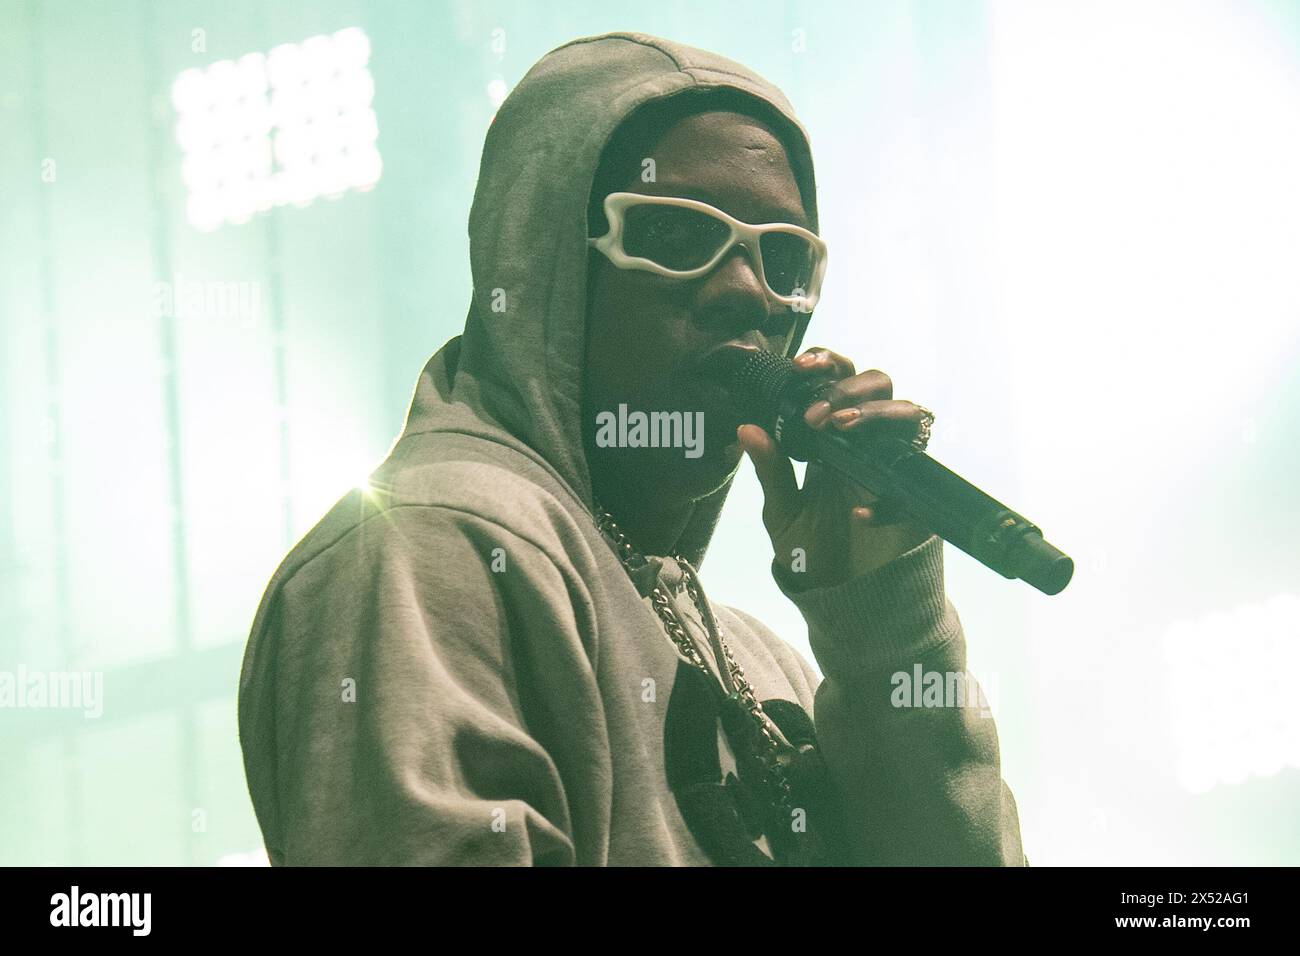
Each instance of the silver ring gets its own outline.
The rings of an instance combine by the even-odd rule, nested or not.
[[[918,425],[917,435],[912,440],[912,445],[918,451],[925,451],[931,438],[932,426],[935,420],[935,416],[933,412],[921,406],[917,406],[924,414]]]

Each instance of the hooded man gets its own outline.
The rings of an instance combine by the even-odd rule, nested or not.
[[[965,670],[964,633],[943,588],[942,541],[906,521],[891,523],[870,497],[810,465],[801,489],[789,460],[710,383],[710,363],[760,350],[796,356],[825,270],[808,137],[783,94],[750,70],[714,54],[642,34],[616,33],[572,41],[541,58],[502,104],[487,135],[469,226],[474,293],[465,328],[424,366],[404,430],[365,491],[347,495],[295,547],[271,580],[253,626],[239,687],[240,736],[251,795],[272,864],[940,864],[1023,865],[1015,800],[1001,778],[996,730]],[[777,585],[802,611],[824,680],[777,635],[743,611],[709,602],[696,575],[743,450],[759,475]],[[812,426],[928,433],[929,412],[893,398],[890,379],[822,348],[798,356],[795,373],[822,390],[805,417]],[[963,677],[969,702],[899,692],[899,675]]]

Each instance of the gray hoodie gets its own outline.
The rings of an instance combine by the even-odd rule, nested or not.
[[[474,293],[464,331],[431,357],[419,378],[405,428],[365,492],[351,491],[296,545],[272,577],[253,624],[240,680],[239,725],[249,789],[270,857],[274,864],[768,864],[773,842],[752,822],[711,694],[668,636],[648,597],[658,584],[691,634],[704,642],[704,626],[673,561],[654,555],[638,574],[629,574],[595,524],[581,429],[589,190],[604,144],[636,106],[694,87],[733,87],[770,103],[786,118],[799,145],[790,158],[802,185],[813,185],[807,136],[783,95],[751,70],[714,54],[642,34],[618,33],[573,41],[540,59],[501,106],[487,134],[469,226]],[[1013,865],[1024,864],[1015,801],[1001,778],[995,722],[974,707],[928,706],[900,689],[900,675],[964,673],[965,637],[943,585],[942,543],[934,537],[875,572],[833,587],[794,593],[774,565],[773,578],[804,615],[823,681],[797,652],[743,610],[708,604],[739,664],[785,736],[815,744],[826,826],[840,855],[823,863]],[[676,550],[700,564],[730,484],[698,504]]]

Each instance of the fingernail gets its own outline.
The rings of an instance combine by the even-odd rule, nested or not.
[[[849,408],[847,409],[842,409],[834,413],[832,417],[837,425],[843,425],[854,421],[861,417],[862,413],[860,409],[856,408]]]
[[[793,360],[795,365],[806,366],[812,363],[815,357],[812,353],[805,353],[798,356]]]
[[[805,421],[810,426],[815,427],[821,423],[830,413],[831,409],[831,405],[829,401],[823,400],[815,403],[806,410],[805,415]]]

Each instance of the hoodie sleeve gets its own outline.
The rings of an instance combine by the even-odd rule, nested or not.
[[[479,518],[429,506],[402,506],[364,520],[292,573],[273,594],[241,676],[240,728],[250,789],[272,863],[346,865],[573,864],[576,844],[560,767],[533,733],[517,684],[518,657],[536,633],[550,635],[555,675],[591,671],[580,641],[556,648],[555,634],[575,634],[585,595],[546,601],[538,594],[563,594],[572,585],[538,548]],[[580,678],[562,689],[581,705],[590,685]],[[528,717],[544,722],[547,715],[530,711]]]
[[[873,572],[835,586],[794,592],[783,567],[771,567],[779,587],[801,611],[808,625],[811,646],[825,677],[815,693],[814,724],[824,757],[841,795],[855,862],[867,865],[1024,865],[1016,802],[1001,777],[998,738],[993,718],[977,706],[916,706],[910,683],[919,674],[961,675],[968,701],[975,681],[966,670],[965,640],[958,617],[944,590],[942,540],[933,537]]]

